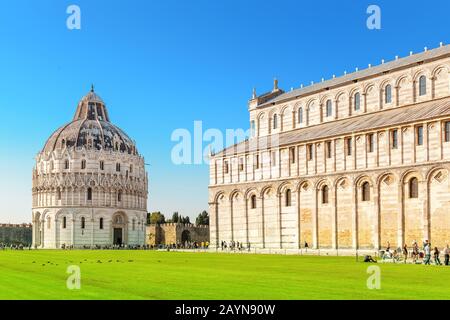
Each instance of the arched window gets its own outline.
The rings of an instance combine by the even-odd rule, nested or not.
[[[87,191],[87,200],[90,201],[92,200],[92,188],[88,188]]]
[[[418,198],[418,182],[417,178],[414,177],[409,180],[409,198]]]
[[[291,207],[291,190],[289,189],[287,189],[285,193],[285,206],[289,207],[290,205]]]
[[[392,102],[392,89],[391,85],[387,84],[389,85],[386,85],[385,90],[385,103],[387,104]]]
[[[278,125],[278,116],[279,115],[275,114],[273,116],[273,129],[277,129]]]
[[[419,79],[419,95],[421,96],[425,95],[427,90],[426,89],[426,79],[425,75],[422,75]]]
[[[50,170],[54,170],[54,163],[52,160],[50,163]]]
[[[133,172],[133,166],[131,163],[130,167],[130,171],[129,169],[131,175]]]
[[[69,160],[65,160],[65,168],[66,170],[69,169]]]
[[[81,228],[84,229],[85,229],[85,217],[82,217],[81,220]]]
[[[329,190],[327,185],[326,185],[322,187],[322,202],[323,204],[327,204],[328,202],[328,192]]]
[[[49,216],[47,219],[47,229],[50,229],[51,227],[51,219]]]
[[[360,110],[360,94],[358,91],[356,94],[355,92],[354,99],[354,109],[355,111]]]
[[[255,120],[252,120],[250,123],[250,135],[251,137],[255,137],[256,135],[256,131]]]
[[[257,200],[256,195],[252,195],[251,198],[251,209],[256,209],[256,202]]]
[[[61,189],[59,188],[57,188],[57,200],[61,200]]]
[[[135,220],[133,217],[132,222],[132,229],[134,232],[135,228]]]
[[[121,202],[122,200],[122,191],[118,191],[118,195],[117,196],[118,202]]]
[[[87,161],[83,160],[81,162],[81,169],[85,169],[86,167],[86,162]]]
[[[303,109],[301,106],[298,110],[298,123],[303,123]]]
[[[65,229],[66,229],[67,224],[67,220],[65,216],[63,218],[62,228]]]
[[[121,171],[121,167],[120,163],[116,163],[116,171],[119,172]]]
[[[99,165],[100,169],[100,170],[104,170],[104,161],[100,161]]]
[[[370,186],[368,182],[364,182],[362,185],[362,201],[370,201]]]
[[[327,100],[326,103],[326,117],[330,117],[332,114],[332,102],[331,100]]]
[[[99,229],[103,229],[103,225],[104,221],[103,218],[100,218],[99,223]]]

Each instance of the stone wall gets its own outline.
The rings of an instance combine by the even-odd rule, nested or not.
[[[32,224],[0,224],[0,243],[7,244],[5,245],[16,244],[31,245],[32,241]]]
[[[209,242],[209,226],[196,226],[192,224],[167,223],[165,224],[153,224],[147,226],[146,235],[147,235],[146,242],[148,245],[169,244],[182,244],[184,240],[195,242]]]

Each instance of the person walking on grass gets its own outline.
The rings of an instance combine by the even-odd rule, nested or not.
[[[424,248],[425,253],[424,264],[426,265],[430,265],[431,255],[431,249],[430,244],[427,239]]]
[[[408,248],[406,242],[403,247],[403,253],[404,261],[405,265],[407,263],[408,253]]]
[[[440,253],[437,247],[435,247],[434,250],[434,260],[436,265],[441,265],[441,263],[439,257]]]
[[[416,241],[414,241],[413,246],[412,252],[413,264],[416,264],[418,259],[419,253],[419,249],[418,245]]]
[[[450,251],[450,250],[448,243],[444,249],[444,255],[445,261],[444,259],[444,263],[447,267],[449,265]]]

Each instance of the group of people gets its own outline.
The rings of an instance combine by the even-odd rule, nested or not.
[[[0,244],[0,250],[5,250],[9,247],[10,250],[24,250],[24,248],[26,248],[31,249],[31,245],[27,246],[22,245],[24,244],[11,244],[8,246],[7,244],[1,243]]]
[[[210,246],[208,241],[196,242],[198,241],[186,241],[183,243],[175,243],[162,245],[158,245],[154,246],[154,248],[161,249],[161,248],[170,249],[206,249]]]
[[[222,251],[228,249],[229,247],[229,250],[234,251],[239,250],[237,251],[242,251],[246,249],[246,250],[250,251],[250,242],[247,242],[247,243],[244,248],[244,244],[243,242],[235,241],[231,241],[228,243],[225,241],[221,241],[221,247]]]
[[[429,240],[425,240],[423,244],[422,250],[420,250],[418,243],[414,240],[411,250],[406,243],[403,248],[399,248],[392,250],[389,242],[387,242],[386,250],[382,253],[382,260],[391,259],[395,262],[401,262],[401,254],[403,257],[403,262],[407,264],[408,258],[411,258],[413,264],[418,264],[422,263],[429,266],[432,262],[432,257],[435,265],[442,265],[440,258],[441,251],[435,246],[433,249]],[[444,255],[444,264],[449,266],[450,254],[450,248],[448,243],[445,248],[442,250]]]

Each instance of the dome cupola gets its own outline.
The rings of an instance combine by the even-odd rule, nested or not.
[[[136,155],[138,154],[135,144],[131,138],[119,128],[111,123],[105,103],[95,91],[92,85],[90,92],[83,97],[79,102],[72,122],[63,126],[53,133],[47,141],[43,149],[43,154],[48,154],[56,150],[67,148],[75,148],[79,149],[84,148],[88,150],[101,150],[125,153]]]

